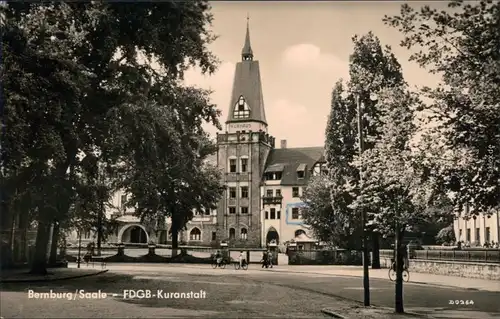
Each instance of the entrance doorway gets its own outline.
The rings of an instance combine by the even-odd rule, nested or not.
[[[148,238],[147,234],[141,227],[137,226],[132,226],[127,229],[124,232],[122,236],[122,242],[127,243],[147,243],[147,238]]]
[[[279,245],[279,235],[277,231],[274,227],[270,227],[267,233],[266,240],[266,244],[268,244],[272,241],[275,241],[277,245],[278,243]]]

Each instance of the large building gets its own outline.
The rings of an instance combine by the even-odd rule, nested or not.
[[[483,246],[486,242],[490,244],[493,242],[497,244],[500,240],[500,211],[498,210],[489,215],[481,213],[476,216],[469,216],[466,206],[466,210],[455,219],[454,226],[455,236],[456,240],[472,246]]]
[[[180,234],[179,242],[190,245],[213,245],[227,240],[231,246],[244,247],[256,247],[263,246],[273,240],[280,244],[300,236],[313,237],[302,221],[300,208],[303,204],[300,198],[309,178],[314,174],[321,174],[325,172],[324,147],[288,148],[285,140],[281,140],[280,149],[275,147],[275,138],[269,135],[260,75],[259,62],[255,60],[250,40],[249,28],[247,23],[246,35],[241,55],[241,60],[236,66],[225,132],[217,135],[218,150],[215,160],[224,173],[223,181],[227,188],[216,209],[206,215],[196,215],[189,223],[186,230]],[[169,219],[163,229],[158,230],[140,224],[137,218],[133,216],[133,211],[122,211],[118,219],[122,225],[110,241],[127,242],[147,242],[168,243],[171,239],[168,234]],[[120,207],[126,200],[126,194],[118,193],[113,197],[113,206]]]

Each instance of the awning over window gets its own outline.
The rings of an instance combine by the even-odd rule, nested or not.
[[[297,169],[297,172],[301,171],[305,171],[306,169],[306,164],[300,164]]]
[[[265,173],[280,172],[282,172],[284,169],[284,164],[275,164],[268,166],[265,171]]]

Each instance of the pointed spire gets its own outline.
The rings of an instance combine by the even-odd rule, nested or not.
[[[253,60],[253,53],[250,42],[249,25],[249,16],[247,13],[247,28],[246,33],[245,42],[244,46],[242,50],[242,59],[243,61],[248,60]]]

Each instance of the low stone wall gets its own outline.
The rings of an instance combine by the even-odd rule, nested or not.
[[[500,264],[490,263],[461,262],[453,261],[426,260],[424,259],[410,259],[409,262],[410,272],[427,273],[441,275],[491,280],[496,280],[500,281]],[[389,268],[391,264],[391,259],[380,257],[380,264],[382,268]]]
[[[444,261],[416,259],[410,259],[409,263],[410,265],[410,271],[435,274],[440,275],[445,275],[470,278],[474,278],[500,281],[500,264],[466,262]]]

